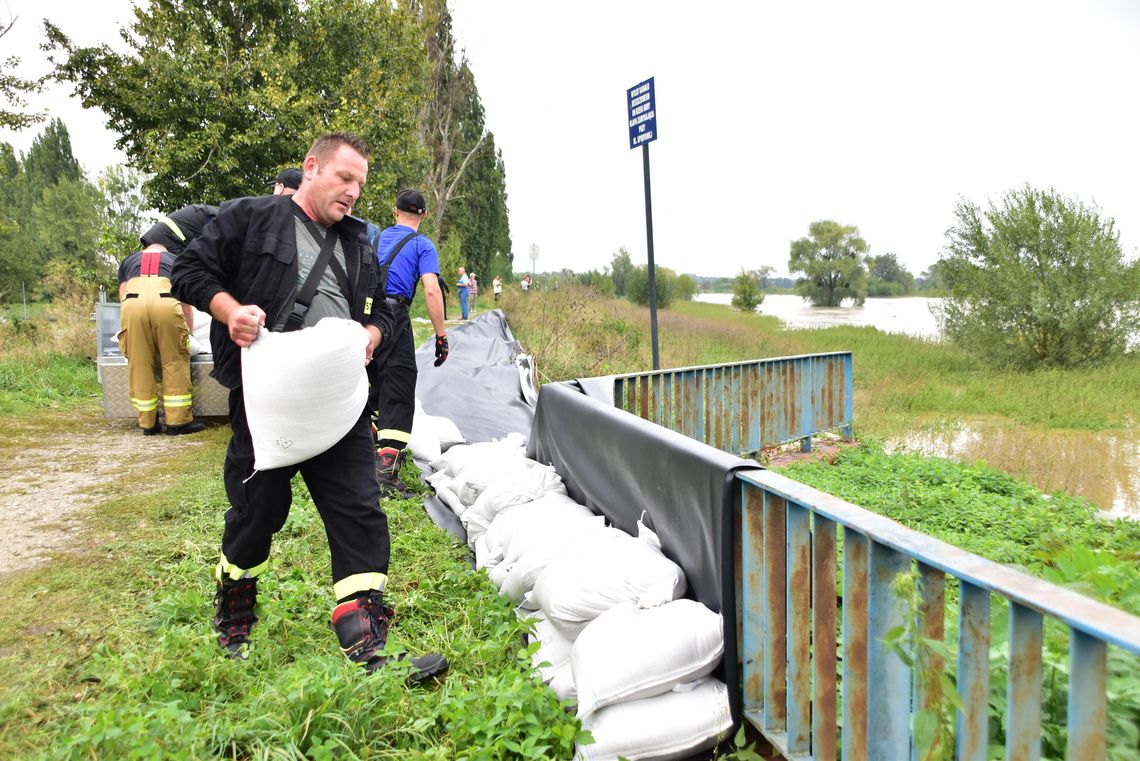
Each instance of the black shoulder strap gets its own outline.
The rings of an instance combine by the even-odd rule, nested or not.
[[[380,279],[385,293],[387,293],[387,278],[391,263],[402,248],[413,238],[419,234],[418,231],[413,230],[398,242],[390,252],[380,268]]]
[[[294,297],[292,305],[286,304],[288,314],[283,331],[292,331],[303,327],[304,318],[309,308],[325,269],[333,258],[332,256],[338,236],[335,232],[330,230],[327,234],[322,236],[314,223],[302,212],[307,228],[317,241],[322,241],[318,257],[300,290]],[[343,282],[340,287],[345,288]]]

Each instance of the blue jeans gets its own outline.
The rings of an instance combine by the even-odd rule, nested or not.
[[[467,320],[469,312],[468,305],[468,287],[459,287],[458,289],[461,311],[462,320]]]

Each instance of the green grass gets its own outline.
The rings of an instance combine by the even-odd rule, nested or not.
[[[0,416],[36,414],[49,410],[63,410],[98,399],[101,392],[94,363],[86,358],[34,352],[22,352],[18,357],[0,358]]]
[[[1135,427],[1140,417],[1140,354],[1096,368],[1015,373],[987,369],[953,345],[880,332],[868,326],[789,330],[772,317],[737,312],[725,306],[696,302],[680,302],[658,312],[661,367],[675,367],[722,363],[796,354],[847,351],[853,352],[856,426],[858,431],[880,437],[899,435],[928,420],[996,416],[1024,425],[1092,431]],[[507,293],[503,301],[514,333],[534,355],[543,381],[643,370],[651,365],[648,311],[623,300],[602,298],[585,289],[565,288],[556,293],[540,291],[524,299]]]
[[[99,505],[91,519],[91,546],[77,556],[60,557],[47,568],[12,575],[0,591],[4,615],[0,627],[0,758],[475,758],[488,749],[501,752],[512,743],[529,748],[527,757],[569,756],[578,727],[550,691],[529,676],[529,657],[520,640],[525,628],[485,576],[469,570],[466,549],[432,524],[417,502],[387,503],[394,548],[388,597],[399,613],[390,639],[393,647],[445,653],[453,667],[441,684],[424,689],[408,688],[397,668],[368,677],[343,658],[327,622],[333,604],[327,545],[319,518],[299,480],[289,521],[275,540],[270,572],[264,577],[250,660],[239,663],[223,658],[212,633],[212,575],[226,502],[219,474],[227,429],[206,433],[208,445],[146,466],[149,480],[174,484],[151,494],[126,496]]]

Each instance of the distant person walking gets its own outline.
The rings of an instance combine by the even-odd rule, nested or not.
[[[387,268],[386,289],[388,302],[395,315],[395,327],[375,351],[373,359],[377,369],[377,380],[370,391],[370,408],[376,420],[377,476],[383,495],[405,498],[414,497],[399,479],[399,472],[411,433],[415,407],[415,393],[418,371],[409,313],[418,285],[422,283],[426,308],[435,333],[435,366],[439,367],[447,358],[449,350],[444,321],[443,297],[440,287],[438,251],[432,241],[418,230],[426,214],[426,202],[422,193],[408,188],[396,195],[395,224],[379,233],[377,255],[382,269]]]
[[[303,178],[303,174],[299,169],[293,168],[289,168],[282,171],[271,185],[273,188],[273,195],[293,195],[299,188]]]
[[[531,279],[530,275],[526,275],[519,284],[523,293],[528,293],[531,283]]]
[[[459,277],[456,284],[460,301],[461,317],[464,321],[469,319],[468,295],[469,280],[464,267],[458,267],[458,273]]]
[[[471,307],[471,311],[474,313],[477,309],[478,281],[476,274],[472,272],[469,277],[469,292]]]
[[[163,431],[158,419],[158,386],[155,369],[160,369],[162,381],[162,403],[168,435],[192,434],[204,429],[204,423],[193,421],[189,342],[189,335],[194,323],[191,304],[182,304],[172,296],[170,279],[176,256],[217,215],[217,207],[193,205],[184,207],[161,219],[141,236],[142,250],[125,257],[118,269],[119,297],[121,305],[121,329],[118,336],[121,351],[128,361],[128,391],[144,435],[154,435]]]
[[[496,275],[493,280],[492,284],[493,288],[494,301],[497,305],[500,301],[502,292],[502,279],[500,275]]]

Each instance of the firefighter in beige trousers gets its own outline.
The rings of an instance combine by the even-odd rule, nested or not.
[[[182,208],[165,217],[140,237],[144,250],[128,255],[119,266],[118,275],[121,314],[120,349],[128,361],[128,386],[132,404],[138,412],[138,422],[145,435],[154,435],[162,430],[157,418],[159,402],[156,372],[160,372],[162,380],[162,406],[165,412],[166,433],[172,435],[195,433],[204,429],[204,424],[193,421],[189,342],[189,333],[193,326],[193,310],[173,297],[169,279],[176,256],[217,214],[216,206],[194,205]]]

